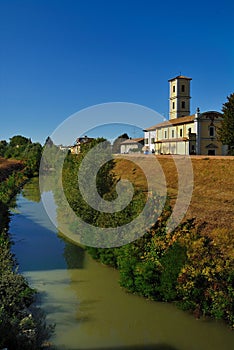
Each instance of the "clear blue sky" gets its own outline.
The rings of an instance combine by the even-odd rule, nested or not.
[[[106,102],[120,101],[141,104],[168,116],[168,79],[180,74],[192,77],[191,88],[191,114],[199,106],[201,110],[220,110],[228,95],[234,92],[234,4],[233,0],[213,1],[208,0],[186,1],[111,0],[107,1],[99,0],[0,0],[0,139],[7,139],[17,134],[24,135],[42,143],[64,119],[83,108]],[[149,126],[146,119],[145,127]]]

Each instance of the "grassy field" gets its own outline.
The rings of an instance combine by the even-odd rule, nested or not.
[[[191,218],[195,218],[197,223],[201,223],[206,222],[207,224],[204,229],[209,231],[218,228],[228,228],[234,231],[234,157],[221,158],[211,157],[205,157],[193,156],[191,158],[193,173],[193,192],[189,207],[185,215],[185,219]],[[144,191],[147,191],[147,183],[143,172],[134,162],[136,156],[128,156],[124,155],[124,159],[117,156],[114,172],[118,178],[122,178],[128,179],[138,188]],[[177,196],[178,186],[178,178],[177,171],[174,160],[171,156],[157,156],[157,159],[161,166],[165,175],[168,195],[170,196],[172,207],[174,204]],[[154,181],[160,182],[161,175],[159,170],[155,170],[153,166],[155,155],[137,157],[142,168],[148,170]]]
[[[0,158],[0,181],[4,181],[13,171],[20,170],[23,168],[23,164],[22,161],[9,159],[5,159],[1,157]]]

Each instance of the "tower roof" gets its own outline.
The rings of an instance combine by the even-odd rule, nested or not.
[[[179,75],[173,78],[168,80],[169,82],[174,80],[177,79],[182,79],[191,80],[193,79],[182,75]]]

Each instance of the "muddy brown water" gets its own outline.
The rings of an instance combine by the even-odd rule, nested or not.
[[[58,236],[57,230],[50,222],[38,197],[37,181],[34,181],[26,185],[22,193],[17,198],[17,206],[12,215],[10,229],[15,244],[13,250],[19,263],[20,270],[28,279],[32,287],[37,288],[40,294],[40,305],[46,311],[48,323],[56,323],[55,333],[51,340],[57,350],[80,350],[84,349],[101,350],[107,349],[120,350],[138,350],[142,349],[167,350],[230,350],[234,348],[234,332],[221,322],[201,319],[197,320],[191,315],[178,309],[174,304],[155,302],[124,292],[118,285],[118,271],[103,265],[95,261],[80,247]],[[44,195],[50,196],[50,192]]]

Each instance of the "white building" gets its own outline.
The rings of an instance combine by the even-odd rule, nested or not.
[[[219,127],[222,120],[222,114],[215,111],[209,111],[201,113],[198,108],[195,114],[190,115],[190,83],[192,79],[181,75],[169,80],[170,91],[169,106],[169,120],[163,122],[150,127],[144,130],[144,148],[150,151],[154,150],[156,154],[177,154],[184,155],[195,154],[218,155],[227,155],[227,147],[222,145],[222,144],[217,137],[217,127]]]
[[[131,138],[126,140],[121,143],[120,150],[121,154],[134,153],[140,153],[144,144],[144,138],[137,138],[131,139]]]

